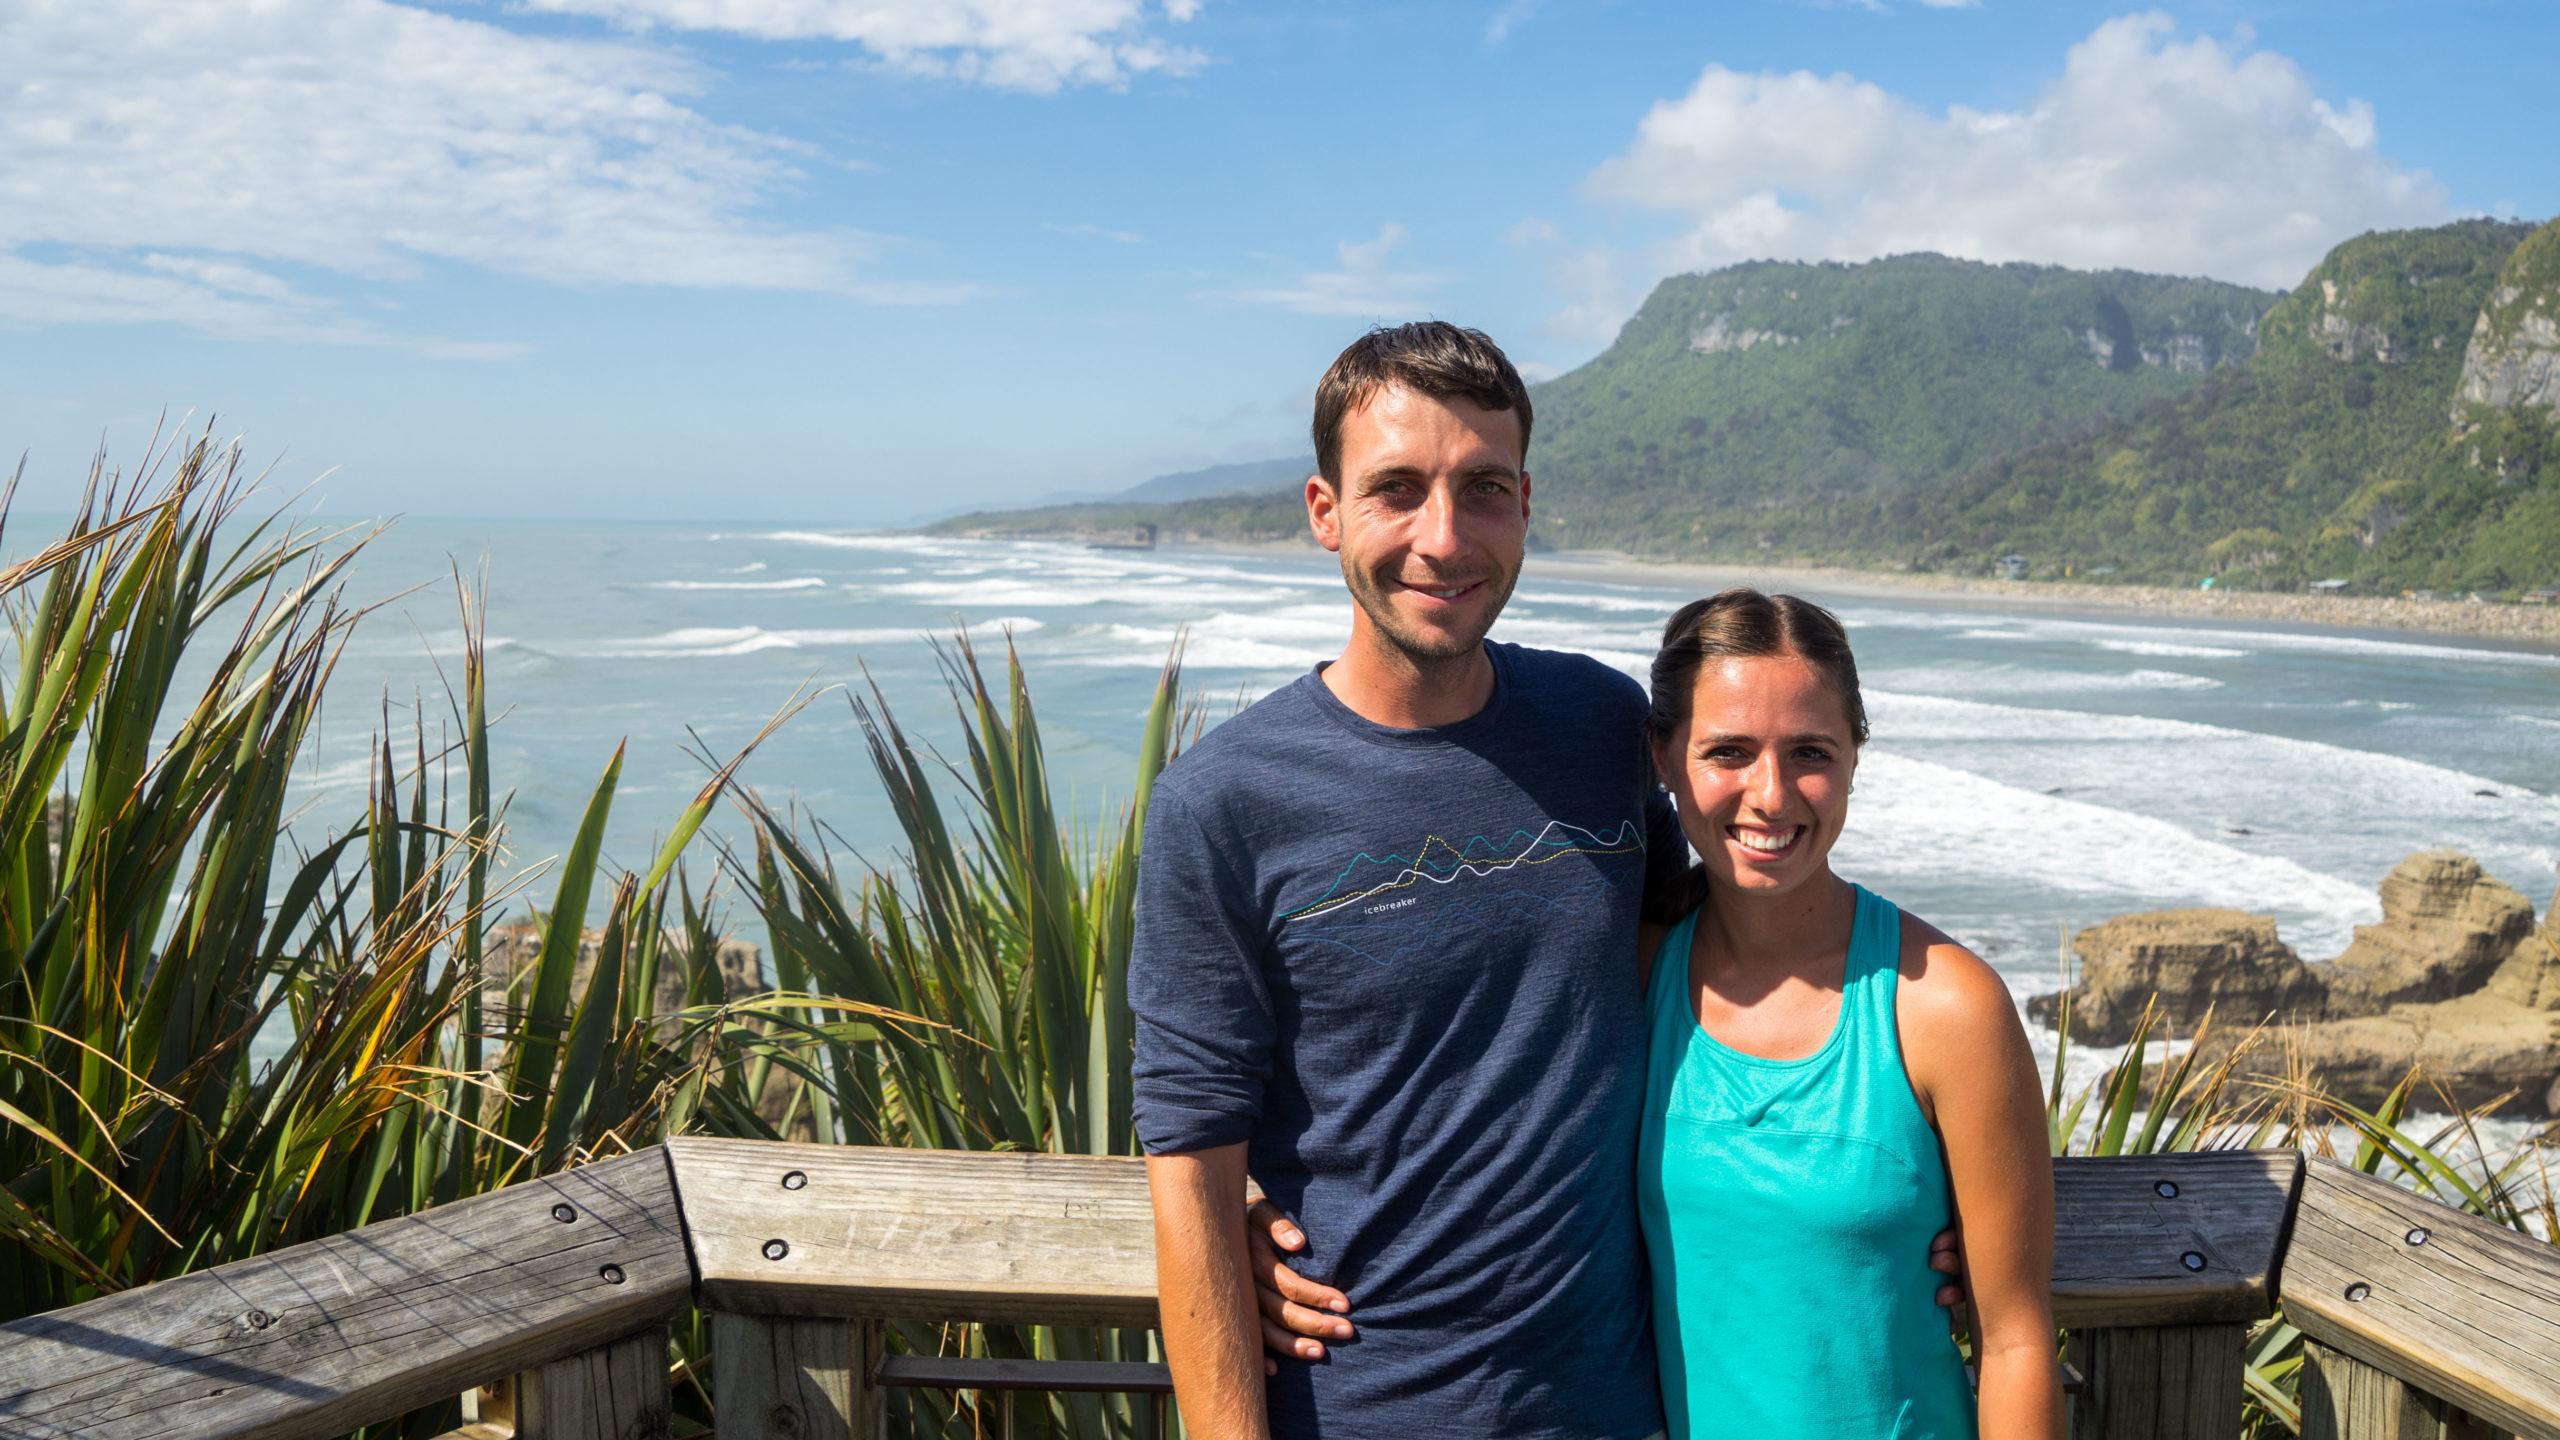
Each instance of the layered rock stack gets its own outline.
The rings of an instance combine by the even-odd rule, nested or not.
[[[2377,1104],[2415,1063],[2466,1107],[2520,1091],[2504,1114],[2560,1115],[2560,913],[2536,928],[2530,902],[2459,852],[2438,849],[2405,858],[2381,884],[2382,920],[2358,927],[2348,948],[2333,960],[2306,964],[2278,938],[2272,918],[2228,910],[2174,910],[2121,917],[2083,931],[2073,941],[2084,968],[2070,995],[2072,1037],[2086,1044],[2122,1044],[2153,995],[2172,1030],[2189,1031],[2211,1010],[2221,1023],[2201,1042],[2209,1056],[2224,1052],[2261,1019],[2279,1028],[2278,1042],[2255,1051],[2272,1070],[2289,1051],[2304,1056],[2332,1094],[2360,1106]],[[2028,1011],[2051,1024],[2059,1018],[2061,995],[2032,998]]]
[[[484,1007],[492,1012],[520,1004],[543,939],[543,923],[526,917],[496,927],[484,940],[482,990]],[[733,937],[721,939],[716,955],[726,1000],[739,999],[767,990],[759,946]],[[659,966],[651,1013],[670,1015],[686,1007],[686,976],[670,959]],[[572,997],[584,995],[592,976],[603,938],[601,929],[583,929],[569,987]]]

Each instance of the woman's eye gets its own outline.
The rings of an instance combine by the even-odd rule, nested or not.
[[[1827,764],[1832,758],[1830,752],[1822,747],[1810,746],[1800,748],[1797,753],[1800,759],[1817,764]]]

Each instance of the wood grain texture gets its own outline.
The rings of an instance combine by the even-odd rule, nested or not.
[[[2560,1250],[2334,1163],[2314,1160],[2306,1180],[2280,1289],[2289,1319],[2319,1344],[2380,1369],[2517,1435],[2560,1438]]]
[[[722,1440],[878,1440],[885,1435],[885,1408],[872,1377],[881,1359],[885,1329],[879,1322],[720,1313],[713,1315],[712,1351],[716,1431]]]
[[[928,1388],[948,1390],[1171,1394],[1173,1388],[1167,1365],[1142,1362],[1067,1361],[898,1355],[885,1358],[876,1371],[881,1388]]]
[[[670,1435],[669,1332],[662,1324],[609,1344],[539,1366],[518,1375],[515,1386],[516,1440],[667,1440]]]
[[[2273,1309],[2273,1283],[2301,1173],[2301,1156],[2290,1150],[2267,1150],[2059,1159],[2054,1162],[2057,1226],[2053,1299],[2057,1322],[2073,1328],[2178,1325],[2261,1319]]]
[[[1151,1212],[1143,1161],[1122,1158],[936,1151],[684,1138],[668,1143],[707,1308],[742,1314],[856,1315],[940,1321],[1033,1322],[1151,1328],[1157,1325]]]
[[[2070,1432],[2075,1440],[2229,1440],[2241,1426],[2247,1326],[2238,1323],[2074,1331],[2068,1346],[2071,1361],[2084,1375],[2084,1384],[2070,1402]]]
[[[2305,1340],[2300,1392],[2303,1440],[2492,1440],[2500,1434],[2449,1404],[2407,1384],[2399,1378],[2312,1340]]]
[[[685,1305],[691,1278],[668,1168],[654,1149],[252,1259],[0,1326],[0,1436],[13,1440],[261,1437],[265,1440],[319,1439],[452,1397],[492,1377],[577,1353],[673,1315]]]

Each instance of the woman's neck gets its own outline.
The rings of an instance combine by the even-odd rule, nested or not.
[[[1802,884],[1777,894],[1748,891],[1711,882],[1699,924],[1710,953],[1735,964],[1793,970],[1808,961],[1844,949],[1855,914],[1854,890],[1826,869]]]

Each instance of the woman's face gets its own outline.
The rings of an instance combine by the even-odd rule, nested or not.
[[[1842,828],[1857,756],[1844,706],[1817,668],[1795,655],[1711,658],[1699,668],[1689,721],[1655,747],[1657,773],[1676,801],[1686,837],[1718,887],[1763,894],[1781,894],[1828,872],[1827,857]]]

